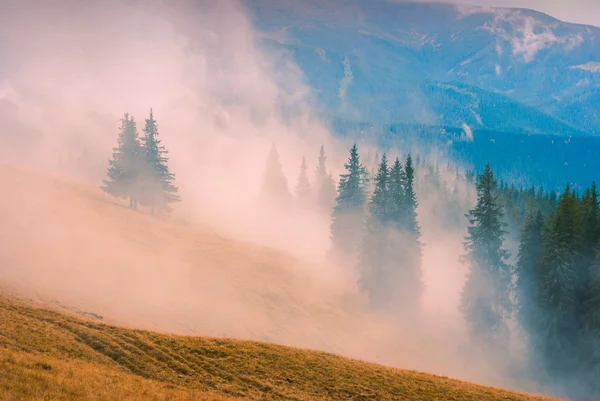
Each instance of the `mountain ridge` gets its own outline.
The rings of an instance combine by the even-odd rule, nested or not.
[[[548,125],[550,120],[557,120],[587,134],[594,135],[600,133],[600,115],[591,111],[600,108],[600,100],[592,96],[600,87],[600,69],[593,68],[599,61],[590,56],[600,53],[600,28],[588,25],[567,23],[535,10],[514,8],[488,8],[441,3],[387,2],[368,2],[364,0],[305,2],[301,5],[293,5],[291,1],[247,0],[245,4],[253,15],[256,27],[262,32],[261,41],[267,45],[286,52],[299,66],[312,90],[316,107],[325,112],[374,122],[387,123],[416,119],[418,123],[445,124],[424,97],[420,87],[423,81],[455,82],[476,87],[483,91],[502,94],[525,106],[534,108],[551,118],[541,117],[540,125]],[[567,105],[570,109],[583,108],[586,112],[575,115],[564,110]],[[556,129],[545,134],[569,136]]]

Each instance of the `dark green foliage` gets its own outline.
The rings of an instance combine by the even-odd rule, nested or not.
[[[420,228],[417,219],[417,211],[418,204],[416,194],[414,189],[415,181],[415,171],[412,162],[412,156],[409,154],[406,161],[404,171],[406,179],[405,190],[405,197],[406,219],[404,223],[405,229],[420,238]]]
[[[505,321],[511,311],[511,268],[506,262],[509,256],[508,252],[503,248],[503,244],[505,233],[503,219],[503,208],[500,200],[496,192],[497,183],[488,163],[485,170],[477,179],[477,206],[467,214],[470,225],[465,243],[466,254],[464,259],[470,269],[463,290],[461,300],[461,310],[469,327],[473,341],[481,347],[495,351],[506,351],[508,347],[508,330]]]
[[[167,164],[168,160],[167,156],[168,152],[158,138],[158,127],[151,108],[149,118],[145,120],[144,135],[141,139],[143,159],[144,163],[140,178],[141,191],[140,192],[140,203],[150,207],[152,215],[155,211],[166,212],[170,210],[169,204],[181,201],[178,192],[178,188],[174,184],[175,175],[170,172]]]
[[[578,303],[583,304],[588,294],[588,288],[591,278],[591,267],[596,257],[596,248],[600,240],[600,214],[598,200],[598,194],[596,184],[593,182],[591,188],[587,189],[581,200],[582,228],[579,255],[580,259],[576,262],[581,266],[578,287]]]
[[[537,289],[537,282],[539,275],[540,264],[542,259],[543,235],[544,221],[542,213],[535,205],[535,200],[531,198],[525,218],[524,224],[519,236],[520,242],[515,270],[516,278],[516,302],[517,316],[521,323],[526,326],[531,322],[536,313],[535,303],[538,298]]]
[[[360,161],[358,150],[355,144],[350,151],[349,161],[345,164],[346,173],[340,175],[340,180],[338,186],[338,193],[332,213],[331,234],[333,255],[338,263],[349,263],[355,265],[357,248],[359,249],[363,232],[363,220],[366,198],[365,182],[367,173],[365,168]]]
[[[597,252],[600,235],[600,215],[596,187],[594,183],[580,198],[568,184],[555,205],[553,195],[530,189],[530,203],[521,234],[516,273],[517,285],[516,298],[519,321],[528,338],[528,355],[532,373],[548,390],[565,397],[587,400],[589,394],[598,394],[600,390],[600,293],[600,261]],[[545,206],[549,211],[545,223],[541,212]]]
[[[538,353],[544,362],[544,368],[550,380],[554,381],[558,378],[572,377],[578,368],[574,355],[576,354],[580,323],[578,317],[580,309],[578,305],[579,267],[577,262],[580,258],[579,247],[581,228],[581,211],[576,194],[567,186],[564,192],[561,196],[555,213],[551,218],[548,231],[544,243],[543,254],[538,285],[539,301],[537,306],[540,312],[534,321],[540,347]]]
[[[121,121],[121,125],[118,136],[118,146],[113,149],[112,159],[109,160],[109,166],[107,170],[108,179],[104,181],[101,187],[104,191],[116,197],[125,198],[130,198],[130,208],[136,208],[139,199],[140,189],[140,176],[143,169],[143,154],[138,135],[135,120],[126,113]]]
[[[593,394],[600,394],[600,251],[590,267],[590,280],[588,290],[588,295],[585,301],[583,319],[583,330],[584,334],[583,339],[585,346],[583,356],[584,369],[588,370],[589,382],[589,391]]]
[[[539,348],[536,322],[541,312],[538,305],[539,295],[538,283],[540,276],[540,266],[542,259],[544,221],[542,213],[536,206],[535,200],[531,197],[524,223],[519,236],[520,241],[515,269],[516,278],[515,305],[518,320],[525,334],[528,345],[526,359],[529,363],[530,368],[534,371],[539,371],[543,362],[537,359],[536,349]]]

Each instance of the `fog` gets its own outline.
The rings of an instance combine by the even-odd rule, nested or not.
[[[310,211],[276,212],[257,202],[267,154],[275,142],[291,192],[295,186],[302,157],[307,157],[309,179],[313,179],[319,146],[325,147],[332,176],[341,173],[350,143],[336,139],[316,117],[310,90],[300,70],[287,55],[262,46],[243,6],[233,1],[62,0],[52,1],[0,2],[0,178],[6,191],[0,202],[0,287],[6,292],[45,302],[59,309],[100,315],[109,323],[175,333],[245,338],[319,349],[376,362],[518,389],[524,385],[504,376],[469,350],[464,325],[457,308],[466,270],[460,261],[464,231],[444,229],[428,209],[435,196],[421,203],[418,217],[423,230],[425,291],[421,318],[415,322],[369,310],[351,269],[330,265],[325,255],[329,245],[329,215]],[[152,106],[183,200],[168,219],[126,210],[125,203],[111,198],[96,189],[104,177],[112,147],[116,144],[118,122],[126,111],[135,117],[140,129]],[[361,152],[377,150],[363,142]],[[472,188],[462,187],[465,196]]]

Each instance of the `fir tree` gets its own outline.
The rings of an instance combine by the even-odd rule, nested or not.
[[[590,268],[590,284],[588,288],[588,297],[585,304],[585,312],[583,316],[583,324],[585,348],[584,357],[584,368],[588,373],[589,384],[587,389],[590,394],[600,394],[600,252],[598,252],[596,257]]]
[[[389,260],[388,249],[390,210],[389,175],[387,157],[384,153],[374,179],[374,190],[369,202],[365,233],[359,258],[359,284],[362,290],[368,294],[371,302],[374,306],[381,307],[389,305],[394,283],[390,279],[390,272],[392,261]]]
[[[407,178],[399,158],[396,158],[394,163],[390,171],[389,186],[389,200],[390,204],[389,209],[391,222],[396,230],[404,230],[404,225],[407,220],[407,215],[408,211],[407,202],[408,198],[405,191],[405,187],[407,186]]]
[[[595,260],[597,247],[600,241],[600,213],[596,183],[594,182],[590,188],[586,190],[585,194],[581,200],[582,228],[579,253],[580,259],[576,262],[581,265],[578,289],[578,302],[582,305],[585,303],[588,296],[588,286],[591,280],[591,267]]]
[[[142,147],[142,151],[144,158],[144,167],[141,177],[141,197],[140,201],[143,205],[150,206],[152,215],[157,210],[164,212],[170,210],[169,204],[181,201],[178,192],[178,188],[173,184],[175,177],[170,171],[167,164],[168,160],[167,156],[168,152],[158,138],[158,126],[151,108],[149,118],[145,120],[144,135],[141,139]]]
[[[581,252],[582,274],[580,284],[580,299],[582,319],[582,344],[583,370],[588,372],[589,378],[588,391],[592,394],[600,394],[600,251],[600,218],[597,189],[595,181],[582,201],[583,213],[582,247]]]
[[[415,171],[412,162],[411,154],[409,154],[406,160],[404,171],[405,175],[405,207],[407,211],[406,215],[406,219],[403,223],[405,228],[408,232],[412,233],[418,237],[421,235],[417,217],[417,211],[418,203],[416,194],[414,189],[415,175]]]
[[[538,290],[539,273],[542,256],[544,220],[542,213],[536,206],[535,199],[531,197],[519,237],[520,241],[515,269],[516,279],[516,292],[515,297],[517,317],[527,337],[528,347],[527,359],[534,372],[540,371],[540,363],[537,352],[539,347],[538,338],[538,327],[535,322],[539,313],[537,302],[539,297]]]
[[[420,239],[421,235],[417,212],[418,204],[417,197],[414,189],[415,173],[410,153],[406,159],[404,169],[394,181],[404,181],[403,193],[405,197],[400,205],[396,205],[396,210],[399,210],[395,223],[393,250],[396,259],[399,263],[397,276],[400,283],[400,287],[396,298],[400,308],[405,312],[415,312],[424,288],[422,277],[422,245]],[[394,166],[393,171],[398,169]],[[399,173],[393,172],[394,176]]]
[[[384,154],[374,179],[374,190],[369,202],[364,238],[359,260],[360,286],[369,296],[372,306],[379,308],[390,308],[402,311],[404,318],[410,317],[416,311],[423,286],[421,274],[421,249],[419,228],[416,219],[416,199],[412,185],[414,173],[410,156],[407,161],[408,177],[399,159],[396,159],[390,170],[388,167],[387,158]]]
[[[340,180],[338,186],[338,193],[335,205],[332,212],[331,235],[332,241],[332,255],[337,263],[349,263],[354,265],[356,258],[356,254],[357,250],[360,246],[363,229],[363,218],[366,199],[365,184],[366,174],[366,170],[360,161],[358,150],[355,144],[350,151],[350,156],[348,161],[345,165],[346,173],[340,175]]]
[[[126,113],[121,121],[118,138],[118,146],[114,148],[112,158],[109,162],[109,166],[107,170],[108,179],[104,181],[101,187],[104,191],[114,196],[124,198],[129,197],[129,206],[133,209],[137,208],[139,196],[139,178],[143,163],[142,156],[142,152],[137,131],[135,120]]]
[[[581,229],[580,206],[576,195],[567,184],[565,191],[560,197],[555,214],[551,220],[549,230],[544,242],[543,255],[538,283],[538,303],[537,307],[540,312],[536,323],[540,344],[538,353],[543,360],[546,372],[551,381],[577,372],[579,366],[574,360],[573,356],[577,353],[576,346],[578,341],[579,329],[578,313],[580,309],[578,302],[578,287],[580,274],[576,262],[579,258],[579,245]]]
[[[470,268],[461,298],[461,310],[469,327],[471,336],[474,342],[485,350],[502,351],[507,351],[508,345],[508,331],[505,321],[511,310],[510,294],[511,290],[511,270],[506,261],[510,255],[503,247],[504,236],[503,209],[496,191],[497,184],[489,163],[482,174],[478,176],[477,185],[477,205],[467,215],[469,221],[468,234],[464,242],[466,253],[464,260]]]
[[[532,197],[529,203],[528,210],[525,217],[524,224],[519,237],[520,241],[517,260],[515,268],[516,279],[516,294],[517,316],[522,324],[528,330],[528,325],[535,313],[535,300],[538,298],[537,293],[537,285],[540,265],[542,257],[543,235],[544,220],[541,211],[536,207],[534,199]]]
[[[311,191],[310,184],[308,179],[306,162],[303,156],[300,171],[300,175],[299,175],[295,193],[296,197],[296,201],[298,205],[304,208],[308,207],[310,203],[311,195]]]
[[[263,178],[261,190],[262,203],[281,209],[285,210],[289,208],[291,203],[291,196],[289,192],[286,179],[283,173],[282,167],[276,146],[273,144],[268,156],[265,171]]]

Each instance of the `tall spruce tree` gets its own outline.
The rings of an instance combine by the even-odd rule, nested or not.
[[[403,194],[404,198],[400,205],[396,204],[396,208],[399,212],[395,221],[394,237],[392,250],[399,263],[397,276],[399,283],[396,299],[399,308],[406,313],[413,313],[417,311],[420,297],[424,289],[422,274],[422,253],[421,234],[417,211],[418,203],[414,187],[415,175],[411,154],[408,154],[403,171],[400,172],[399,178],[395,178],[391,181],[404,180]],[[396,176],[397,167],[393,167],[393,176]],[[399,199],[399,193],[394,198]]]
[[[384,154],[373,179],[374,189],[369,201],[364,238],[358,263],[360,278],[359,283],[361,288],[369,297],[371,305],[379,309],[390,309],[402,312],[403,318],[413,317],[418,308],[420,295],[423,288],[421,272],[421,250],[419,226],[416,220],[416,211],[417,203],[412,186],[414,175],[412,160],[408,159],[407,167],[408,175],[398,158],[389,169],[386,155]]]
[[[484,350],[499,351],[508,351],[508,330],[505,319],[509,316],[511,309],[511,268],[506,262],[509,256],[508,251],[503,248],[504,235],[503,208],[496,190],[497,184],[489,164],[487,164],[485,170],[477,179],[477,204],[467,215],[469,223],[468,232],[464,245],[466,252],[464,259],[469,269],[466,282],[462,291],[460,308],[468,325],[471,337],[475,344]]]
[[[143,165],[142,149],[140,144],[135,121],[127,112],[121,120],[118,137],[118,146],[113,149],[112,157],[109,161],[109,166],[107,170],[108,179],[104,181],[101,187],[104,191],[114,196],[124,198],[129,198],[129,206],[133,209],[137,208],[140,190],[139,185],[139,180]]]
[[[178,192],[178,188],[174,184],[175,176],[170,171],[167,164],[168,160],[167,156],[168,152],[158,138],[158,125],[154,117],[153,111],[151,108],[149,116],[145,121],[144,135],[141,139],[143,159],[144,158],[143,170],[140,175],[141,186],[140,201],[143,205],[150,207],[152,215],[155,211],[166,212],[170,210],[169,204],[181,201]]]
[[[407,186],[407,178],[402,164],[398,158],[396,158],[390,171],[389,186],[389,199],[390,205],[389,207],[390,219],[395,230],[404,230],[407,219],[408,211],[408,205],[407,201],[408,197],[405,190]]]
[[[315,177],[315,181],[313,193],[314,195],[317,208],[329,215],[331,212],[335,204],[337,194],[334,180],[330,173],[328,173],[326,163],[327,158],[325,154],[324,146],[322,145],[320,149],[317,166]]]
[[[538,288],[540,266],[542,259],[544,220],[541,210],[536,205],[533,196],[529,202],[522,229],[519,235],[519,244],[517,261],[515,268],[516,280],[515,303],[517,318],[526,336],[527,346],[526,360],[532,372],[538,372],[543,363],[540,359],[537,351],[539,347],[538,327],[536,320],[540,313],[537,302],[539,297]]]
[[[332,244],[331,253],[336,263],[354,266],[356,261],[357,254],[357,250],[360,246],[363,232],[363,220],[366,198],[365,184],[366,174],[366,170],[360,161],[357,145],[351,147],[349,159],[345,165],[346,173],[340,174],[340,180],[338,186],[338,193],[335,205],[332,212],[331,233]]]
[[[307,208],[310,204],[311,196],[311,191],[310,184],[308,179],[306,161],[303,156],[300,169],[300,173],[298,179],[295,191],[296,198],[296,202],[299,206],[303,208]]]
[[[389,279],[393,263],[390,259],[388,250],[390,211],[391,206],[389,188],[389,172],[387,158],[384,152],[374,179],[374,190],[369,202],[365,231],[358,263],[359,281],[360,288],[367,293],[372,305],[378,307],[388,306],[391,299],[394,283]]]
[[[515,266],[516,282],[516,305],[517,317],[526,330],[531,330],[528,326],[536,312],[535,303],[538,297],[537,292],[537,285],[540,265],[542,258],[543,235],[544,221],[542,213],[537,207],[534,199],[530,198],[527,212],[525,216],[524,223],[519,236],[520,243],[519,244],[517,261]]]
[[[596,183],[594,182],[582,201],[583,211],[582,247],[581,251],[582,272],[580,290],[580,298],[582,321],[582,336],[581,340],[582,370],[588,373],[588,386],[587,391],[592,394],[600,394],[600,216]]]
[[[414,187],[415,185],[415,172],[412,161],[411,155],[409,154],[406,159],[404,171],[405,179],[405,207],[407,211],[406,215],[406,219],[404,222],[404,226],[407,231],[414,234],[418,239],[421,234],[417,218],[418,216],[417,212],[418,204],[417,198]]]
[[[590,283],[588,289],[588,296],[585,303],[585,309],[583,317],[584,343],[584,369],[587,373],[588,385],[587,391],[591,394],[600,394],[600,251],[597,255],[590,268]]]
[[[581,207],[575,194],[567,184],[564,193],[560,196],[556,211],[552,217],[544,243],[543,254],[538,283],[538,315],[535,323],[540,339],[538,354],[543,359],[546,375],[550,384],[564,378],[563,383],[573,379],[573,375],[580,374],[579,366],[574,357],[577,353],[577,345],[579,341],[580,325],[578,314],[580,310],[578,295],[580,271],[577,262],[580,258],[579,247],[581,228]]]
[[[594,181],[589,189],[587,189],[581,201],[582,211],[582,228],[579,253],[580,258],[577,262],[581,265],[578,288],[578,301],[580,305],[584,305],[589,294],[589,284],[591,280],[591,269],[596,257],[597,246],[600,244],[600,211],[598,195],[596,184]]]

